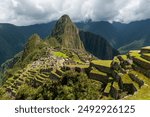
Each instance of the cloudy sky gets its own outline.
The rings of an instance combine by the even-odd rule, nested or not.
[[[50,22],[50,21],[58,19],[61,15],[66,14],[67,14],[75,21],[84,21],[87,19],[91,19],[94,21],[99,21],[103,20],[110,21],[119,21],[127,23],[132,21],[146,19],[150,18],[150,0],[0,0],[0,23],[10,23],[18,25],[28,25],[32,24]]]

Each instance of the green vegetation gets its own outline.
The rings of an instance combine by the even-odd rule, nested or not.
[[[69,100],[90,99],[92,100],[97,99],[121,99],[130,94],[134,95],[128,98],[135,98],[140,99],[143,92],[144,93],[149,92],[149,81],[148,77],[150,77],[149,64],[150,66],[149,56],[150,58],[149,51],[145,50],[134,51],[130,51],[128,55],[121,55],[117,56],[112,60],[100,60],[95,57],[91,54],[85,51],[84,47],[79,35],[78,30],[67,15],[63,15],[60,19],[56,24],[51,36],[48,36],[46,40],[42,40],[37,34],[32,35],[27,42],[23,51],[2,65],[0,75],[0,85],[3,84],[0,88],[0,99],[15,99],[40,100],[38,99],[53,100],[65,99]],[[82,34],[82,36],[88,40],[90,40],[86,38],[92,38],[93,36],[91,33]],[[92,50],[95,51],[99,51],[98,56],[105,52],[98,48],[97,47]],[[109,51],[111,54],[109,57],[112,58],[112,54],[113,54],[111,46],[108,45]],[[90,43],[101,43],[100,39]],[[150,94],[146,94],[145,99],[149,99]],[[107,46],[105,39],[102,45]],[[134,94],[138,89],[139,91],[138,93]],[[100,36],[94,36],[97,39]],[[148,47],[141,49],[150,49]],[[106,46],[102,48],[105,50]],[[147,77],[143,76],[144,73]]]
[[[131,50],[137,49],[142,47],[144,45],[145,39],[140,39],[142,40],[136,40],[126,45],[121,47],[118,49],[120,53],[124,54]]]
[[[91,70],[91,73],[98,74],[103,76],[107,76],[107,74],[96,69]]]
[[[148,64],[150,64],[150,61],[147,60],[142,58],[141,56],[135,56],[135,58],[139,60],[147,63]]]
[[[98,91],[101,89],[101,84],[99,82],[92,80],[88,79],[88,78],[85,74],[81,74],[74,72],[70,71],[65,74],[60,82],[60,85],[57,85],[57,93],[56,93],[57,95],[55,99],[80,99],[84,100],[84,99],[88,100],[95,99],[100,99],[101,95],[102,94]]]
[[[143,80],[145,85],[141,87],[143,88],[137,90],[139,91],[134,94],[135,95],[125,97],[124,99],[129,100],[150,100],[150,82],[149,78],[148,78],[142,74],[136,71],[132,71],[130,72],[136,75],[141,79],[139,80]]]
[[[121,55],[121,57],[125,60],[127,60],[127,56],[125,55]]]
[[[92,63],[98,65],[103,66],[110,67],[112,60],[93,60]]]
[[[132,56],[140,56],[140,53],[139,55],[140,51],[138,50],[133,50],[129,52],[129,55]]]
[[[53,82],[55,81],[48,80],[45,85],[44,83],[43,85],[36,88],[26,84],[22,84],[18,90],[17,90],[15,99],[25,99],[29,100],[40,99],[65,99],[69,100],[74,99],[100,99],[101,95],[100,91],[101,87],[101,83],[93,80],[87,79],[89,78],[85,75],[87,74],[80,74],[75,72],[69,71],[64,74],[64,76],[60,79],[62,80],[57,81]],[[3,93],[6,92],[2,89],[0,89],[0,93],[1,95],[0,99],[1,99],[5,98],[7,93]],[[11,99],[10,97],[7,99]]]
[[[61,52],[53,52],[54,55],[58,57],[67,58],[69,57],[65,54]]]
[[[60,44],[62,48],[68,48],[77,49],[84,50],[84,47],[82,41],[80,39],[79,33],[77,33],[78,31],[77,27],[73,23],[69,17],[70,16],[64,15],[57,21],[57,22],[54,29],[52,31],[52,37],[56,38],[58,43]]]

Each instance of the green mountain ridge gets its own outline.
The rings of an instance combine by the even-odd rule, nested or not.
[[[129,51],[126,55],[118,55],[117,51],[114,51],[112,47],[107,43],[107,41],[98,35],[95,35],[89,32],[81,31],[79,33],[77,29],[66,15],[61,17],[56,24],[56,26],[50,36],[43,40],[39,35],[35,34],[32,35],[27,42],[23,51],[19,53],[13,58],[2,64],[0,72],[1,80],[0,95],[0,99],[6,99],[10,100],[15,99],[38,100],[42,99],[47,100],[68,99],[66,100],[76,99],[74,100],[85,99],[93,100],[100,99],[150,99],[150,94],[149,90],[150,82],[150,75],[149,71],[150,65],[150,47],[144,47],[140,50]],[[102,60],[97,58],[92,54],[88,52],[97,50],[101,53],[105,53],[109,55],[105,57],[113,58],[112,60]],[[92,51],[88,44],[95,45],[98,43],[102,43],[101,47],[96,46]],[[69,38],[71,42],[65,42],[69,40]],[[64,24],[67,22],[68,24]],[[112,57],[116,55],[114,58]]]

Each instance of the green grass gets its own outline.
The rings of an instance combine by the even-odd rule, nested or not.
[[[127,56],[126,55],[122,55],[120,56],[124,59],[122,60],[127,60]]]
[[[150,53],[144,53],[143,55],[150,57]]]
[[[139,52],[141,51],[138,50],[133,50],[129,52],[129,55],[133,57],[134,56],[140,56]]]
[[[111,64],[112,60],[95,60],[91,61],[92,63],[98,65],[107,67],[111,67]]]
[[[65,54],[61,52],[53,52],[54,55],[58,57],[67,58],[69,57]]]
[[[90,66],[88,65],[65,65],[71,68],[76,68],[74,67],[83,68],[88,68]]]
[[[150,46],[146,46],[146,47],[141,48],[144,49],[150,50]]]
[[[130,83],[128,84],[132,83],[133,83],[133,85],[137,88],[135,89],[139,89],[139,85],[135,82],[132,81],[128,74],[124,74],[121,78],[122,78],[123,83]]]
[[[150,64],[150,61],[149,61],[145,59],[140,56],[136,56],[134,57],[141,61],[146,62],[148,64]]]
[[[131,71],[131,73],[138,75],[138,78],[144,81],[144,86],[142,86],[142,88],[137,91],[133,96],[129,96],[123,99],[130,100],[150,100],[150,79],[147,78],[147,77],[140,73],[135,71]]]
[[[91,73],[98,74],[103,76],[107,76],[107,74],[96,69],[91,70]]]
[[[78,63],[82,63],[81,64],[83,63],[80,59],[77,54],[73,53],[72,52],[73,57],[72,55],[73,62],[74,61]]]
[[[120,89],[118,83],[119,82],[113,82],[113,85],[112,85],[115,89],[119,90]]]
[[[113,60],[115,62],[119,63],[120,62],[118,58],[117,57],[116,55]]]
[[[124,84],[125,83],[131,83],[132,81],[129,76],[128,74],[124,74],[121,78]]]
[[[108,83],[104,91],[105,93],[109,93],[111,87],[111,83]]]

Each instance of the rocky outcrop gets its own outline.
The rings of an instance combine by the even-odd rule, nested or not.
[[[84,50],[84,46],[81,40],[80,41],[79,31],[77,27],[75,25],[71,20],[69,16],[67,15],[63,15],[56,23],[56,24],[53,30],[52,29],[52,33],[51,36],[55,38],[62,48],[64,48],[79,49]]]
[[[107,43],[107,40],[100,36],[89,32],[80,31],[80,37],[83,42],[85,49],[97,57],[101,59],[114,59],[112,58],[120,53],[110,45],[108,41]]]

